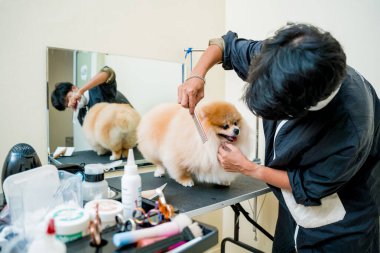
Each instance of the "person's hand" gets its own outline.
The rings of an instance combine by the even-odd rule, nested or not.
[[[225,170],[229,172],[238,172],[247,175],[251,173],[252,167],[252,162],[248,160],[246,156],[240,151],[240,149],[230,143],[226,142],[223,142],[220,146],[218,150],[218,159]]]
[[[200,100],[204,97],[204,87],[205,83],[203,79],[197,78],[190,78],[181,85],[178,88],[178,103],[182,105],[185,108],[189,108],[190,113],[194,115],[194,111],[195,107]]]
[[[80,92],[79,91],[77,92],[73,92],[72,96],[70,98],[68,103],[68,107],[73,109],[74,110],[78,109],[77,108],[77,106],[81,99],[81,95],[82,96]]]

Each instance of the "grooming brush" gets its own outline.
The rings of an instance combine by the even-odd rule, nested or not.
[[[170,236],[178,234],[186,227],[192,224],[192,220],[187,215],[183,214],[179,214],[173,218],[172,221],[160,224],[153,227],[146,228],[133,231],[124,232],[122,233],[118,233],[113,236],[113,242],[116,247],[121,247],[125,245],[134,243],[139,240],[145,238],[155,237],[162,236]]]
[[[141,193],[142,197],[147,198],[145,199],[149,199],[151,200],[157,197],[158,196],[157,189],[161,189],[159,190],[163,191],[167,184],[168,183],[166,183],[162,185],[156,189],[143,191]]]
[[[202,229],[197,222],[195,222],[190,225],[184,228],[181,233],[156,242],[139,249],[138,252],[141,253],[156,252],[160,252],[170,250],[178,247],[181,245],[183,245],[192,240],[199,237],[201,238],[203,236],[203,232]]]
[[[194,110],[194,114],[192,116],[193,119],[196,127],[203,143],[205,143],[208,139],[205,131],[195,111]]]

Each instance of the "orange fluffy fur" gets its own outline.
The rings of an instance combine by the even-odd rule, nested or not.
[[[237,110],[232,104],[225,102],[214,102],[198,106],[196,111],[208,138],[207,142],[203,143],[196,128],[193,120],[188,111],[177,104],[163,104],[156,107],[142,117],[138,130],[138,147],[145,158],[158,166],[154,176],[162,176],[166,169],[169,175],[179,183],[185,186],[190,186],[194,185],[193,176],[199,181],[224,185],[229,185],[235,178],[238,174],[226,172],[222,167],[217,158],[218,149],[222,142],[230,141],[239,148],[243,153],[247,155],[250,149],[250,145],[248,141],[248,126]]]
[[[113,152],[109,160],[117,160],[122,157],[128,157],[128,150],[136,145],[137,138],[136,135],[136,130],[140,120],[140,116],[135,109],[134,109],[128,104],[104,103],[98,103],[91,108],[86,115],[83,125],[83,129],[86,137],[93,149],[101,156],[109,151]]]

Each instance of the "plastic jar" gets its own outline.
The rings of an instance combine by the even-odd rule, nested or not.
[[[83,181],[82,185],[83,201],[87,202],[96,199],[104,199],[108,197],[108,184],[106,180],[104,180],[104,165],[100,164],[87,164],[85,167],[84,183]]]
[[[123,215],[123,205],[118,201],[110,199],[98,199],[88,202],[84,207],[84,208],[90,215],[91,219],[94,219],[96,215],[96,207],[98,204],[98,213],[101,220],[101,223],[102,229],[116,225],[116,222],[115,217],[119,214]]]
[[[55,208],[47,217],[50,219],[54,217],[56,238],[64,242],[69,242],[81,238],[87,234],[87,229],[90,218],[89,213],[82,208],[66,206],[62,205]]]

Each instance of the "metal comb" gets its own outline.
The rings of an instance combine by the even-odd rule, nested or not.
[[[203,143],[205,143],[208,139],[205,131],[195,111],[194,110],[194,114],[192,116],[193,119],[196,127]]]

